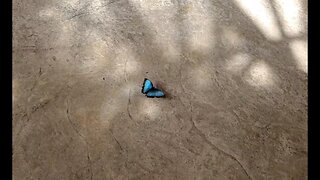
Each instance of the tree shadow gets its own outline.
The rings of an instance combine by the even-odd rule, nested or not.
[[[21,146],[30,150],[24,155],[48,153],[50,148],[58,150],[39,158],[32,156],[25,161],[26,165],[33,175],[41,177],[46,176],[33,170],[43,165],[40,172],[46,173],[46,169],[57,168],[62,177],[95,177],[152,179],[157,178],[188,178],[200,175],[218,178],[226,175],[227,169],[232,169],[228,176],[258,179],[269,177],[305,177],[306,157],[306,146],[304,141],[306,137],[306,74],[297,70],[294,58],[289,52],[286,36],[280,43],[267,40],[250,18],[242,12],[238,5],[230,1],[205,2],[210,6],[206,8],[212,16],[212,35],[215,39],[209,50],[197,49],[190,49],[189,39],[192,35],[191,26],[185,17],[193,7],[179,1],[174,1],[172,5],[176,11],[171,28],[176,31],[174,40],[179,59],[174,61],[167,58],[165,47],[159,44],[157,37],[162,33],[153,30],[147,17],[157,12],[143,12],[136,2],[125,0],[99,3],[101,16],[94,16],[95,5],[91,2],[84,5],[85,13],[75,12],[68,21],[76,21],[79,29],[77,37],[83,37],[82,41],[88,41],[85,37],[90,36],[84,29],[91,29],[111,50],[106,52],[107,60],[94,72],[79,73],[75,70],[70,72],[70,76],[73,95],[65,94],[57,101],[32,118],[35,123],[40,122],[45,114],[49,112],[58,114],[54,122],[50,115],[42,125],[36,126],[25,132]],[[275,76],[279,77],[278,88],[271,89],[255,88],[244,80],[257,58],[271,68]],[[164,99],[147,99],[139,92],[147,71],[149,79],[155,79],[155,86],[163,89],[169,98]],[[233,74],[226,70],[226,61],[238,52],[248,54],[254,58],[239,74]],[[61,133],[59,141],[72,144],[62,157],[58,155],[63,148],[57,140],[42,142],[48,146],[42,146],[37,150],[37,140],[28,145],[29,137],[42,140],[50,139],[52,134],[61,129],[62,134],[74,128],[73,134],[66,134],[67,138],[63,139]],[[245,44],[229,48],[224,41],[224,29],[232,25]],[[86,63],[87,58],[79,56],[88,46],[79,41],[79,46],[74,45],[68,53],[68,58],[75,61],[74,66],[80,66],[81,62]],[[51,71],[43,81],[48,81],[51,86],[62,86],[68,82],[54,81],[53,74],[69,69],[62,63],[55,66],[57,70]],[[126,68],[130,68],[124,56],[119,63],[117,57],[130,51],[137,68],[131,74],[126,72]],[[74,124],[67,121],[65,109],[61,106],[69,95],[74,100],[72,105],[77,107],[74,111],[70,110],[69,119],[73,120]],[[58,50],[41,52],[35,62],[55,54]],[[68,166],[65,170],[59,169],[59,163],[64,163],[70,154],[78,155],[69,158]],[[51,158],[58,159],[51,167],[42,164]],[[37,104],[44,95],[40,93],[35,101]],[[87,165],[73,166],[77,161]],[[78,147],[82,151],[74,152],[74,147]],[[281,21],[276,15],[279,27]],[[24,119],[22,114],[16,120]],[[95,98],[92,94],[96,94],[101,98]],[[305,34],[298,38],[306,39]],[[26,174],[20,171],[16,169],[17,173]],[[121,65],[118,71],[117,62]],[[54,172],[47,176],[55,176]],[[48,87],[43,86],[43,92]],[[39,44],[52,44],[43,42]]]

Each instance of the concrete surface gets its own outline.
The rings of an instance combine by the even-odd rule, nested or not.
[[[13,0],[13,176],[15,180],[26,179],[171,179],[299,179],[307,179],[307,17],[306,1],[294,0],[203,0],[199,1],[157,0],[113,0],[109,1],[97,0],[23,0]],[[145,76],[151,79],[157,87],[163,88],[169,97],[165,99],[147,99],[140,91]]]

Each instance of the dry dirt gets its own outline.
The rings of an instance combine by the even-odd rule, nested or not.
[[[192,179],[280,179],[307,179],[307,71],[306,67],[307,9],[305,0],[202,0],[198,1],[158,0],[83,0],[13,0],[13,176],[15,180],[30,179],[58,180],[73,179],[179,179],[183,180]],[[166,92],[168,98],[146,98],[140,91],[145,76]]]

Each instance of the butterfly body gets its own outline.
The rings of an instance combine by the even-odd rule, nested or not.
[[[141,92],[144,94],[146,94],[147,97],[152,98],[156,97],[157,98],[165,97],[165,95],[163,91],[154,87],[152,83],[149,79],[145,78],[143,84]]]

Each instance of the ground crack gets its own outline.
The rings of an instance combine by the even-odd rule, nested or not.
[[[40,103],[41,104],[35,105],[33,106],[31,112],[29,116],[33,113],[37,111],[47,105],[51,100],[52,99],[49,99],[45,101]]]
[[[89,165],[91,178],[90,179],[92,180],[93,178],[93,176],[92,165],[90,156],[88,146],[87,147],[87,156]]]
[[[125,166],[128,167],[127,164],[128,166],[128,153],[127,149],[123,148],[121,144],[118,140],[114,135],[112,131],[110,129],[109,131],[113,139],[115,140],[122,152],[125,151],[126,155],[126,157]]]
[[[127,58],[125,61],[124,68],[124,72],[125,82],[127,82],[127,60],[128,62]]]
[[[73,121],[71,120],[69,110],[69,101],[67,98],[67,105],[66,114],[68,121],[71,125],[73,129],[78,135],[83,142],[85,143],[86,147],[87,156],[89,168],[90,170],[91,179],[93,179],[93,176],[92,165],[90,156],[89,147],[87,140],[85,138],[79,131],[76,127]]]
[[[109,131],[111,135],[118,145],[123,152],[124,149],[123,148],[115,136],[114,136],[112,131],[110,129]]]
[[[74,130],[78,135],[81,139],[85,141],[84,137],[75,126],[75,125],[69,116],[70,116],[69,113],[69,108],[66,109],[67,118],[69,122]]]
[[[131,101],[131,97],[130,92],[131,94],[131,89],[129,89],[128,101],[127,106],[127,112],[130,119],[133,120],[130,110]]]
[[[42,70],[41,65],[39,69],[38,76],[36,78],[35,83],[34,81],[32,88],[31,86],[30,92],[32,92],[38,83],[39,79],[42,74]]]
[[[221,149],[215,145],[210,141],[208,140],[206,136],[196,125],[193,119],[192,112],[193,114],[193,111],[191,103],[190,102],[191,112],[191,116],[190,120],[192,124],[192,127],[205,142],[213,148],[237,162],[237,165],[238,163],[246,175],[250,180],[252,180],[251,176],[249,175],[247,171],[238,159],[232,155]]]
[[[68,20],[70,20],[77,17],[88,13],[86,12],[81,12],[79,13],[78,13],[70,17]]]

